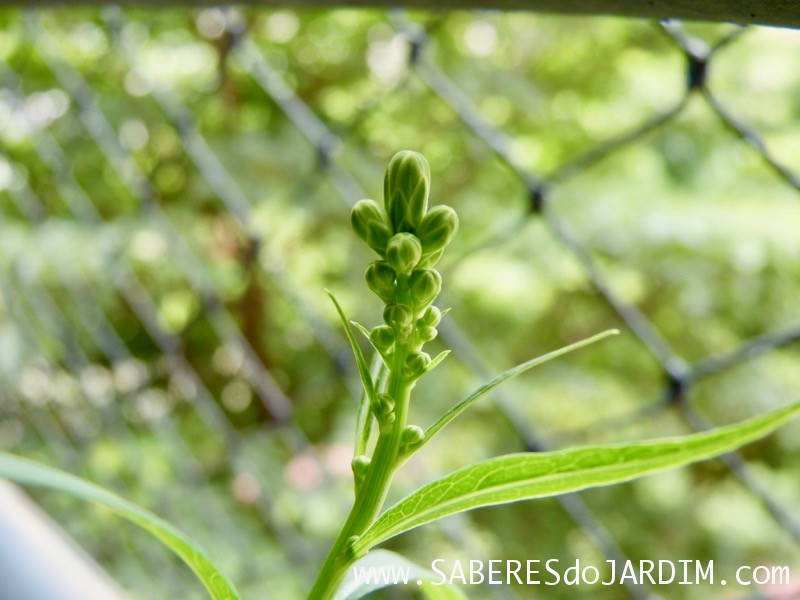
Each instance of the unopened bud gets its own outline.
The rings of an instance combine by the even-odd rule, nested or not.
[[[388,414],[394,411],[395,402],[392,396],[388,394],[383,393],[378,395],[378,400],[379,406],[378,410],[379,414],[384,415]]]
[[[393,328],[397,335],[404,338],[411,332],[413,325],[413,312],[408,306],[401,304],[391,304],[386,306],[383,315],[385,323],[389,326]]]
[[[384,211],[375,201],[366,199],[358,202],[351,211],[351,223],[355,233],[379,254],[383,255],[388,241],[392,234],[388,219]]]
[[[424,352],[413,352],[407,355],[404,373],[407,377],[417,377],[423,374],[425,369],[431,361],[430,356]]]
[[[409,279],[409,285],[415,308],[420,309],[427,306],[437,297],[441,290],[442,282],[440,274],[434,269],[426,269],[422,270],[415,270]]]
[[[370,339],[374,346],[381,352],[386,352],[391,348],[395,341],[395,334],[393,329],[386,325],[381,325],[373,328],[370,334]]]
[[[401,455],[412,451],[418,447],[424,438],[424,433],[422,429],[415,425],[408,425],[403,430],[401,435],[400,450]]]
[[[362,553],[357,552],[355,546],[359,539],[359,535],[355,535],[348,538],[345,543],[345,555],[349,561],[354,562],[362,557]]]
[[[394,422],[396,417],[394,412],[395,402],[391,395],[385,394],[379,394],[376,403],[371,406],[374,415],[382,431],[388,429]]]
[[[419,261],[421,256],[421,244],[417,237],[410,233],[398,233],[389,239],[386,248],[386,261],[399,273],[404,274],[408,274],[412,271]]]
[[[451,207],[444,205],[439,205],[431,209],[424,217],[417,228],[416,233],[422,243],[423,253],[427,255],[438,251],[444,248],[452,239],[458,229],[458,218],[455,212]]]
[[[435,266],[443,255],[444,248],[437,251],[427,254],[423,254],[416,268],[431,268]]]
[[[420,318],[418,323],[426,326],[435,327],[441,322],[442,314],[438,308],[434,306],[429,306]]]
[[[384,180],[384,201],[387,213],[394,232],[412,231],[420,224],[427,210],[430,182],[430,167],[424,156],[412,151],[400,151],[392,158],[386,172]]]
[[[368,287],[385,302],[389,303],[394,300],[395,292],[395,272],[386,262],[376,261],[369,266],[366,271],[365,277]]]
[[[438,332],[435,327],[427,326],[418,327],[418,334],[419,340],[423,342],[427,342],[431,341],[436,338]]]
[[[351,466],[356,484],[359,485],[364,479],[370,464],[370,458],[364,455],[360,455],[353,458],[351,462]]]

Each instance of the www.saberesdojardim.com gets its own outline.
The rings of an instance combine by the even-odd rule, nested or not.
[[[535,585],[556,586],[644,584],[661,585],[737,584],[742,586],[759,585],[790,585],[790,571],[788,566],[740,566],[728,575],[718,574],[715,580],[714,560],[705,562],[691,559],[679,560],[654,560],[627,561],[619,564],[608,559],[602,567],[584,563],[577,559],[569,564],[556,559],[542,560],[491,560],[447,561],[443,559],[434,559],[429,567],[436,577],[429,582],[433,585],[457,584],[466,585]],[[358,583],[386,583],[401,584],[414,583],[409,568],[387,567],[356,567],[352,571]]]

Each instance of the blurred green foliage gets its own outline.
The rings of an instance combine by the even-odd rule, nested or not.
[[[529,209],[528,191],[408,62],[409,40],[397,27],[396,17],[380,11],[126,10],[54,9],[37,13],[3,9],[0,23],[0,446],[71,470],[117,490],[184,528],[218,560],[248,598],[294,598],[306,589],[349,505],[355,371],[323,287],[334,289],[348,315],[370,326],[379,322],[379,305],[362,281],[370,255],[349,230],[349,205],[360,198],[340,194],[341,172],[380,200],[383,167],[394,152],[405,147],[425,153],[432,167],[432,202],[456,206],[462,227],[442,268],[451,313],[493,372],[621,322],[591,286],[575,257]],[[693,96],[676,119],[549,188],[548,205],[596,259],[618,297],[637,306],[680,356],[691,362],[730,351],[750,337],[796,324],[800,315],[800,204],[797,192],[767,166],[758,152],[728,131],[700,97]],[[420,13],[409,17],[429,34],[423,49],[491,125],[504,129],[514,165],[546,176],[568,161],[680,102],[685,90],[685,56],[655,23],[611,18],[560,18],[519,13]],[[720,461],[582,495],[601,523],[631,559],[715,559],[717,573],[729,573],[742,564],[787,564],[800,571],[799,545]],[[663,371],[629,330],[624,335],[531,373],[508,387],[512,412],[551,446],[665,435],[687,430],[675,407],[662,406],[631,422],[614,420],[657,403],[665,388]],[[800,173],[800,32],[753,28],[714,55],[707,85],[730,111],[755,128],[779,162]],[[556,558],[601,564],[606,558],[554,500],[484,510],[400,537],[388,545],[425,565],[436,558]],[[180,565],[108,515],[47,494],[45,506],[137,597],[201,597]],[[730,422],[798,398],[800,363],[796,344],[767,353],[693,385],[688,400],[716,423]],[[523,447],[507,419],[487,400],[407,465],[397,480],[400,492],[474,460]],[[230,32],[241,30],[280,78],[342,142],[331,145],[331,158],[342,170],[326,171],[324,157],[259,85]],[[800,430],[796,424],[744,452],[759,482],[785,507],[800,506]],[[483,380],[455,354],[421,384],[411,421],[426,425]],[[246,355],[218,323],[227,314],[293,408],[287,426],[264,402]],[[214,173],[194,161],[205,150],[191,128],[196,127],[247,203],[242,220],[221,200]],[[151,189],[125,185],[131,165],[96,143],[86,125],[104,114],[124,155],[130,155]],[[628,598],[625,588],[581,587],[534,590],[547,598]],[[669,598],[722,597],[722,587],[658,590]],[[159,94],[179,100],[192,121],[175,123],[158,102]],[[475,598],[531,597],[531,589],[479,589]],[[688,27],[709,44],[731,31],[732,25]],[[85,80],[98,112],[70,89],[76,73]]]

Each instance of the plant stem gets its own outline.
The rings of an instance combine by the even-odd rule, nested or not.
[[[413,385],[403,376],[402,371],[409,350],[407,346],[398,344],[393,354],[392,366],[388,383],[388,392],[395,401],[395,420],[389,432],[380,432],[371,461],[364,479],[357,491],[354,503],[348,518],[335,541],[324,563],[308,596],[308,600],[328,600],[333,597],[349,566],[359,558],[349,553],[349,541],[352,537],[361,535],[376,518],[383,504],[393,475],[398,463],[397,459],[403,430],[406,422],[410,392]]]

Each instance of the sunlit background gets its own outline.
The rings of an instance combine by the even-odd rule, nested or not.
[[[438,305],[453,308],[433,349],[454,348],[454,354],[419,385],[409,422],[425,425],[487,378],[524,360],[612,326],[624,334],[532,371],[465,415],[400,472],[393,498],[466,463],[501,453],[669,435],[744,418],[800,398],[800,33],[790,30],[498,13],[410,13],[354,10],[1,10],[0,15],[0,447],[78,473],[154,510],[199,540],[249,598],[299,598],[308,587],[352,500],[350,465],[358,382],[352,357],[323,288],[334,290],[350,316],[369,326],[379,323],[381,304],[362,282],[370,255],[349,229],[349,207],[362,197],[381,198],[383,168],[397,149],[421,150],[431,162],[433,202],[455,206],[462,228],[441,264],[445,290]],[[800,578],[800,426],[795,424],[748,448],[730,466],[719,460],[568,498],[480,510],[405,535],[387,544],[425,565],[435,559],[546,559],[601,564],[609,558],[714,560],[716,573],[732,573],[740,565],[789,565]],[[136,598],[203,598],[190,573],[145,536],[107,514],[54,493],[36,494],[45,508]],[[588,586],[535,589],[493,586],[467,590],[477,598],[645,598],[798,598],[794,588],[674,587],[663,589]]]

